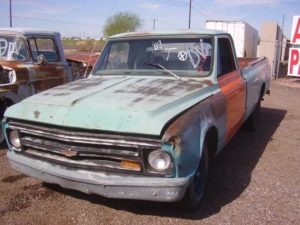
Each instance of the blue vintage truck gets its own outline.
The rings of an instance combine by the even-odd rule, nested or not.
[[[20,172],[39,179],[45,182],[54,183],[66,188],[78,190],[87,193],[94,193],[111,198],[118,198],[170,202],[181,201],[182,205],[188,209],[196,209],[204,194],[208,174],[209,162],[230,140],[245,121],[250,129],[255,128],[262,98],[269,90],[271,78],[269,64],[265,58],[255,59],[236,59],[232,38],[229,34],[218,31],[201,30],[197,31],[130,33],[116,35],[108,39],[107,44],[88,78],[66,84],[44,91],[8,108],[3,121],[3,129],[9,149],[7,156],[12,167]]]

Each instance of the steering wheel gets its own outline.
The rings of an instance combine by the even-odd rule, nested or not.
[[[12,58],[23,60],[27,59],[26,58],[25,56],[17,52],[14,52],[10,55],[14,57]]]
[[[106,65],[106,69],[115,69],[114,63],[109,59],[108,58]]]

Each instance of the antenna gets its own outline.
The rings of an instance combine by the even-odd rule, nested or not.
[[[153,30],[155,30],[156,26],[156,19],[153,19]]]
[[[83,79],[84,78],[88,77],[87,76],[87,72],[90,65],[92,55],[93,55],[97,40],[95,39],[92,50],[90,54],[89,60],[85,71]]]

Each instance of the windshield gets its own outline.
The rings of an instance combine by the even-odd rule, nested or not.
[[[22,39],[18,37],[8,36],[4,36],[0,35],[0,60],[13,61],[22,61],[27,60],[29,56],[28,51],[28,50],[25,43]]]
[[[212,54],[212,37],[200,37],[198,38],[166,38],[144,39],[109,41],[102,53],[99,60],[96,65],[93,74],[98,75],[148,75],[166,75],[170,76],[170,71],[173,75],[182,77],[186,76],[199,77],[209,75],[212,68],[211,64]]]

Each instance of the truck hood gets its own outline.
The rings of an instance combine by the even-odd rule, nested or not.
[[[205,98],[211,95],[212,91],[207,89],[215,88],[209,80],[203,81],[193,79],[183,80],[176,80],[172,77],[168,78],[156,77],[136,77],[91,77],[87,79],[77,81],[53,88],[28,98],[17,104],[9,108],[5,113],[5,117],[63,126],[99,130],[127,133],[135,133],[153,135],[160,135],[163,128],[168,121],[183,111]]]

